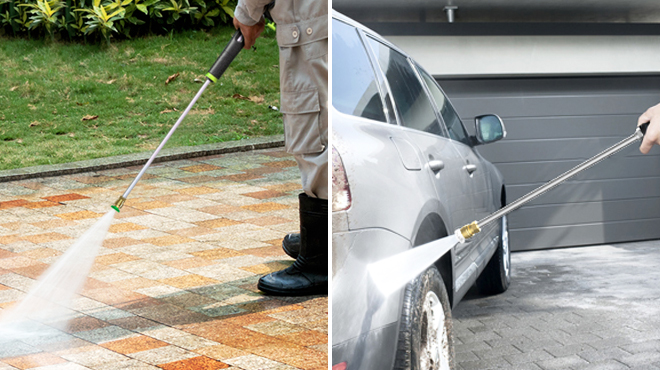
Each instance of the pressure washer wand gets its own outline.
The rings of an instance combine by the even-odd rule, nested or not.
[[[475,221],[456,230],[455,235],[462,244],[482,230],[480,229],[489,223],[498,219],[517,209],[560,184],[575,175],[589,168],[630,145],[642,139],[648,127],[649,123],[644,123],[638,127],[632,135],[562,174],[550,181],[497,211],[479,221]]]
[[[203,85],[165,137],[144,166],[122,196],[118,198],[116,202],[110,207],[119,212],[123,206],[128,196],[138,182],[153,162],[156,157],[164,146],[187,115],[196,102],[200,97],[211,82],[215,83],[223,74],[231,63],[239,53],[244,46],[244,40],[240,30],[237,30],[226,47],[206,75],[207,79]]]

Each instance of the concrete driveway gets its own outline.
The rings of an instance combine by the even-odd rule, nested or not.
[[[492,297],[481,297],[474,291],[453,311],[456,356],[461,368],[466,369],[660,369],[660,241],[643,242],[518,253],[512,254],[513,278],[510,289],[504,294]]]
[[[120,213],[116,217],[81,295],[74,303],[75,316],[64,333],[43,339],[0,348],[0,369],[101,370],[122,369],[327,369],[328,300],[326,296],[289,298],[264,296],[255,287],[261,275],[286,267],[293,262],[280,249],[283,235],[299,229],[297,195],[300,191],[299,173],[295,161],[280,149],[269,149],[155,164],[134,190]],[[21,298],[39,276],[85,231],[101,217],[135,177],[140,166],[96,172],[0,183],[0,307],[7,307]]]

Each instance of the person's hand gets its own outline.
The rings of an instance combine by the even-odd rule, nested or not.
[[[250,49],[254,45],[256,40],[264,30],[265,24],[263,17],[259,22],[252,26],[248,26],[242,23],[235,18],[234,17],[233,22],[235,29],[240,29],[244,39],[244,49]]]
[[[649,152],[651,148],[654,144],[660,145],[660,104],[651,107],[638,118],[638,126],[646,122],[650,122],[643,139],[642,143],[640,147],[640,151],[645,154]]]

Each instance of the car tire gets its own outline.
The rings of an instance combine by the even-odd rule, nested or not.
[[[448,297],[442,277],[436,267],[431,267],[406,286],[405,292],[394,369],[401,370],[451,370],[455,368],[454,360],[451,311]]]
[[[501,221],[500,238],[498,247],[485,269],[477,280],[477,286],[480,292],[487,295],[501,294],[507,290],[510,284],[511,278],[511,257],[508,233],[508,225],[507,216],[502,216]]]

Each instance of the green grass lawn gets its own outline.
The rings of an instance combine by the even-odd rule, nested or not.
[[[204,76],[235,31],[229,28],[217,28],[208,32],[188,31],[171,36],[155,36],[125,41],[114,41],[111,46],[76,44],[0,38],[0,144],[2,156],[0,169],[11,169],[36,165],[61,163],[151,150],[155,149],[201,86],[195,79],[205,80]],[[279,78],[277,45],[273,32],[257,41],[257,50],[243,50],[220,80],[209,87],[168,143],[167,147],[199,145],[282,133],[281,114],[267,106],[279,106]],[[168,77],[177,73],[179,77],[166,85]],[[99,116],[93,120],[82,120],[86,116]]]

